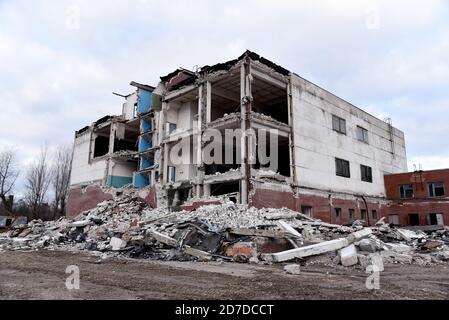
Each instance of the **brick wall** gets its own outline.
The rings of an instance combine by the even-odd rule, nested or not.
[[[349,224],[356,220],[361,219],[361,210],[364,209],[366,210],[364,201],[360,198],[354,198],[353,200],[341,199],[334,196],[330,198],[321,196],[300,194],[296,197],[290,192],[284,192],[265,189],[256,189],[251,198],[250,205],[257,208],[271,207],[274,208],[280,208],[284,207],[301,212],[303,206],[312,207],[312,217],[319,219],[325,222],[339,224]],[[368,211],[369,216],[364,219],[371,224],[377,222],[383,215],[384,205],[371,201],[367,201]],[[341,216],[337,219],[335,209],[337,208],[341,209]],[[351,219],[349,215],[349,209],[354,209],[354,215]],[[372,210],[376,210],[377,217],[373,219],[372,214]]]

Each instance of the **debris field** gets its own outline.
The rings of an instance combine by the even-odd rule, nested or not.
[[[447,227],[431,232],[414,231],[389,225],[381,219],[375,226],[365,227],[363,221],[357,220],[350,226],[328,224],[288,209],[258,209],[230,203],[204,206],[192,211],[170,212],[164,209],[150,209],[132,188],[113,189],[113,199],[101,203],[95,208],[84,212],[74,220],[62,218],[56,221],[45,222],[37,220],[13,228],[0,234],[0,250],[21,251],[37,250],[88,251],[104,259],[117,256],[155,260],[196,261],[230,261],[238,263],[272,264],[286,262],[285,273],[300,274],[300,266],[320,262],[328,265],[348,267],[359,266],[365,269],[369,266],[376,266],[382,272],[384,263],[430,265],[447,263],[449,259],[449,231]]]

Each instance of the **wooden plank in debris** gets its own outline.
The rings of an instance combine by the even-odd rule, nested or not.
[[[297,258],[301,258],[310,256],[317,255],[341,249],[349,245],[348,239],[342,238],[316,244],[312,245],[289,250],[277,253],[269,254],[262,255],[262,259],[267,261],[280,262],[291,260]]]
[[[290,234],[297,238],[302,238],[302,235],[289,224],[286,222],[282,220],[279,220],[278,223],[280,227]]]
[[[287,236],[286,232],[282,231],[267,230],[255,229],[237,228],[233,228],[228,231],[232,234],[244,236],[266,237],[271,238],[284,238]]]
[[[148,230],[147,233],[149,236],[162,243],[171,246],[176,247],[178,243],[177,240],[158,232],[153,230]]]

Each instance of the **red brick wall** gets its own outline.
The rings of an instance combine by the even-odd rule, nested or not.
[[[429,196],[428,191],[428,182],[444,182],[445,186],[445,193],[449,195],[449,169],[442,169],[444,170],[439,170],[416,172],[388,175],[384,176],[385,186],[387,198],[394,200],[396,199],[400,199],[400,193],[399,189],[401,184],[413,184],[415,197],[420,198],[426,198]]]
[[[439,213],[443,214],[444,225],[449,225],[449,201],[437,201],[415,200],[401,202],[395,201],[395,203],[385,208],[385,213],[387,216],[390,215],[395,214],[399,215],[399,221],[400,225],[410,225],[409,214],[419,214],[419,221],[420,225],[427,225],[427,215],[430,213]]]
[[[385,213],[387,216],[395,214],[399,215],[399,223],[402,225],[410,225],[409,214],[419,214],[419,225],[428,225],[427,215],[431,213],[439,213],[443,214],[443,218],[445,225],[449,225],[449,169],[436,170],[416,172],[388,175],[384,177],[386,193],[388,198],[395,201],[392,205],[386,207]],[[445,192],[446,196],[437,198],[429,198],[428,182],[443,182],[445,186]],[[400,184],[413,184],[414,199],[400,199]]]
[[[157,199],[156,188],[154,187],[150,187],[147,195],[144,199],[144,200],[150,208],[157,208]]]
[[[361,209],[365,209],[365,205],[362,199],[354,200],[349,200],[339,199],[332,197],[331,201],[326,197],[300,194],[297,198],[290,192],[283,192],[264,189],[257,189],[251,198],[250,205],[257,208],[262,208],[266,207],[279,208],[285,207],[293,210],[300,211],[302,206],[308,206],[312,207],[312,213],[313,217],[329,223],[342,224],[348,224],[353,222],[354,220],[361,219]],[[370,225],[373,224],[382,217],[384,207],[374,202],[367,202]],[[335,213],[335,208],[341,208],[341,217],[337,220]],[[349,209],[355,210],[353,219],[349,219]],[[377,219],[371,218],[372,210],[377,210]],[[368,222],[368,216],[365,220]]]
[[[93,186],[89,186],[85,189],[81,188],[71,189],[69,192],[68,198],[67,211],[66,216],[69,218],[74,218],[84,211],[94,208],[100,203],[106,200],[112,199],[112,194],[104,193],[98,184]]]

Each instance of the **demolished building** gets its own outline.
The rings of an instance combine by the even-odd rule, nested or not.
[[[384,209],[388,203],[383,176],[407,171],[406,151],[403,132],[329,92],[255,53],[248,51],[237,59],[201,68],[194,72],[180,68],[162,78],[156,87],[132,82],[136,90],[125,98],[122,116],[108,116],[76,132],[71,187],[69,194],[68,215],[72,217],[112,197],[101,186],[121,187],[130,184],[141,190],[141,196],[152,208],[194,209],[202,205],[230,201],[255,207],[289,208],[329,223],[345,224],[360,218],[372,224],[384,215]],[[277,166],[273,169],[262,161],[264,153],[276,154]],[[266,134],[270,141],[268,147],[245,132],[250,131],[259,137]],[[210,143],[221,136],[221,147],[210,152]],[[228,130],[241,131],[242,135],[226,140]],[[208,156],[215,159],[228,157],[228,161],[207,161]],[[220,135],[211,138],[211,131]]]

